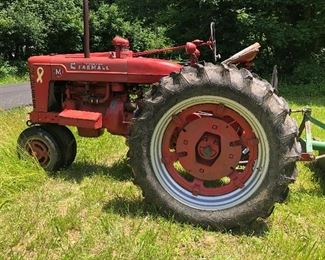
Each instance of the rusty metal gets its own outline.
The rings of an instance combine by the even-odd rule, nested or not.
[[[47,146],[42,140],[32,139],[26,144],[26,150],[29,154],[33,156],[37,159],[41,166],[46,166],[49,162],[50,160],[49,151]]]
[[[208,196],[223,195],[245,186],[247,181],[253,173],[254,164],[258,156],[258,141],[253,132],[252,128],[242,116],[233,110],[223,105],[211,104],[199,104],[187,108],[173,117],[164,134],[162,152],[162,160],[171,178],[182,187],[194,195],[203,195]],[[243,150],[249,149],[249,155],[243,163]],[[222,182],[223,178],[229,178],[229,183],[220,185],[214,185],[218,182]],[[220,115],[221,110],[223,114],[221,118]],[[207,111],[204,113],[199,111]]]
[[[230,175],[240,160],[242,149],[241,145],[231,146],[230,144],[240,139],[235,129],[234,129],[223,120],[212,117],[205,117],[189,122],[183,129],[178,136],[176,146],[176,153],[186,152],[188,156],[180,157],[179,161],[186,170],[190,172],[192,176],[205,180],[215,180]]]
[[[259,48],[262,46],[257,42],[235,54],[221,63],[224,65],[237,64],[249,64],[256,56],[259,51]]]

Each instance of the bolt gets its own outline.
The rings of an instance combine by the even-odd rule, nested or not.
[[[183,143],[184,145],[188,145],[188,140],[184,140]]]
[[[202,173],[204,173],[204,169],[202,168],[200,168],[199,172]]]
[[[229,159],[233,159],[234,155],[233,154],[229,154]]]
[[[216,125],[214,125],[213,124],[212,129],[217,129],[219,127]]]
[[[177,153],[178,157],[185,157],[189,154],[185,151],[183,152]]]

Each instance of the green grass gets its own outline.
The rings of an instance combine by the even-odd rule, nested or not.
[[[29,259],[112,259],[275,259],[323,259],[325,255],[325,175],[310,166],[299,163],[299,176],[295,184],[291,185],[291,193],[286,203],[277,205],[271,217],[265,221],[259,220],[247,229],[224,232],[215,232],[174,221],[172,217],[163,217],[153,208],[144,203],[139,188],[132,183],[132,173],[126,162],[125,155],[127,151],[123,138],[105,134],[97,139],[77,138],[78,146],[78,154],[75,162],[70,169],[49,176],[32,161],[21,161],[17,159],[15,148],[16,138],[25,127],[26,115],[30,108],[16,110],[0,112],[0,208],[0,258]],[[315,95],[289,95],[285,92],[292,107],[297,108],[311,104],[315,116],[325,121],[324,97]],[[325,140],[325,133],[315,128],[313,132],[317,136]],[[300,114],[294,116],[300,121]]]
[[[29,80],[29,79],[28,75],[23,75],[25,76],[10,76],[0,77],[0,87],[7,86],[5,85],[11,84],[25,82]]]

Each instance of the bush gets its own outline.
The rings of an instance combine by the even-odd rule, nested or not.
[[[297,64],[297,65],[293,71],[292,75],[289,80],[294,83],[297,84],[320,84],[325,83],[325,49],[324,49],[318,54],[314,54],[307,60],[301,62]]]
[[[8,76],[15,75],[18,73],[18,68],[14,66],[10,65],[8,61],[4,61],[1,57],[0,60],[0,78]]]

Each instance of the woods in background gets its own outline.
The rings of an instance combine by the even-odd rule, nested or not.
[[[209,34],[209,23],[215,20],[217,32],[217,45],[221,54],[225,58],[256,41],[260,42],[262,46],[261,52],[256,62],[256,70],[261,73],[270,73],[273,65],[277,64],[280,71],[296,83],[307,83],[324,81],[325,45],[325,0],[312,0],[308,1],[300,0],[245,0],[144,0],[140,1],[122,0],[90,0],[91,14],[91,51],[103,51],[111,49],[111,40],[116,34],[129,38],[134,50],[142,50],[163,47],[175,44],[180,44],[197,38],[206,39]],[[2,0],[0,4],[0,75],[3,64],[18,66],[31,55],[40,54],[76,52],[82,51],[82,0]],[[209,61],[210,55],[206,55],[204,59]]]

